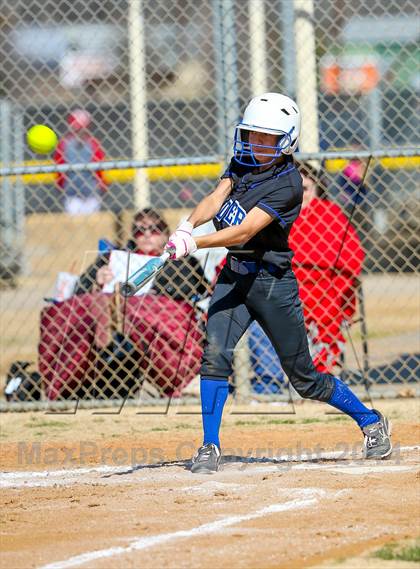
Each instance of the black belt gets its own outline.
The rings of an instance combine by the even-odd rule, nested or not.
[[[254,261],[250,261],[240,260],[237,258],[232,256],[228,256],[227,260],[227,264],[230,269],[234,272],[242,275],[255,274],[259,273],[263,269],[267,270],[270,274],[277,275],[285,272],[277,266],[271,263],[266,262]]]

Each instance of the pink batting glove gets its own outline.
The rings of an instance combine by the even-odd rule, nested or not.
[[[171,240],[176,236],[184,237],[188,235],[189,236],[191,236],[193,229],[193,225],[188,221],[182,221],[177,227],[175,231],[175,232],[170,235],[169,240]]]
[[[187,233],[176,235],[176,231],[175,233],[169,240],[165,246],[165,251],[169,251],[171,260],[179,259],[193,253],[197,250],[197,246],[193,238],[189,235]]]

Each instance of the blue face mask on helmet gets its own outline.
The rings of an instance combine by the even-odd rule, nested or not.
[[[240,123],[235,129],[233,150],[235,161],[240,164],[250,166],[248,165],[260,166],[260,162],[256,159],[256,154],[264,156],[271,157],[270,161],[264,162],[264,165],[269,165],[282,155],[283,151],[288,149],[293,144],[292,135],[294,128],[293,126],[289,133],[285,132],[279,133],[277,130],[274,134],[278,135],[278,140],[276,146],[272,146],[256,144],[252,144],[248,140],[250,130],[241,128]]]

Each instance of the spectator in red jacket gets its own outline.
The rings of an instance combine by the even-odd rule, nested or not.
[[[68,117],[69,132],[59,141],[54,156],[54,161],[58,164],[68,164],[98,162],[105,160],[105,154],[98,140],[90,134],[91,116],[86,110],[76,109]],[[106,189],[103,172],[99,171],[95,172],[83,171],[79,172],[69,172],[65,174],[57,174],[57,186],[64,191],[65,195],[64,203],[65,211],[71,215],[88,215],[99,210],[101,202],[101,195]]]
[[[356,280],[362,269],[364,254],[359,238],[354,228],[339,206],[326,198],[323,188],[323,184],[314,168],[306,163],[298,167],[302,176],[304,193],[301,212],[292,229],[289,239],[289,245],[295,254],[292,262],[299,286],[299,294],[302,302],[312,357],[318,371],[332,373],[340,361],[340,357],[346,343],[341,329],[345,320],[350,324],[356,308],[355,292],[356,288]],[[251,382],[254,392],[266,394],[280,392],[284,381],[283,374],[273,348],[261,329],[254,325],[250,328],[249,346],[251,353],[251,366],[253,373]]]
[[[317,172],[308,164],[303,164],[300,170],[303,178],[304,196],[302,210],[292,230],[289,241],[291,249],[295,252],[293,263],[298,282],[315,365],[319,371],[330,372],[340,361],[340,355],[344,347],[345,340],[342,331],[343,321],[351,322],[356,308],[356,279],[360,275],[365,255],[355,228],[338,205],[327,199],[320,184],[317,180]]]

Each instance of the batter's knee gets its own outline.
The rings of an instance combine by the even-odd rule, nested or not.
[[[203,377],[228,377],[232,374],[233,370],[232,362],[233,358],[233,350],[229,350],[226,345],[221,342],[219,337],[209,335],[206,340],[205,343],[200,371],[200,375]]]
[[[286,361],[282,361],[282,366],[291,384],[297,392],[302,398],[326,402],[330,401],[334,387],[334,377],[329,374],[317,372],[314,366],[311,358],[309,354],[304,353],[292,358],[287,358]]]
[[[323,377],[319,377],[315,380],[307,380],[303,381],[297,378],[289,379],[297,392],[302,398],[324,402],[328,402],[331,398],[333,390],[332,377],[325,374],[317,374]]]

